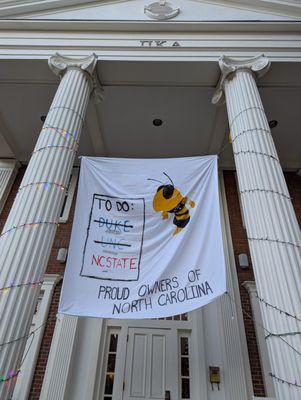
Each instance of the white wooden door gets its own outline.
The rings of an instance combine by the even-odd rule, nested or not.
[[[179,375],[178,371],[177,346],[177,340],[176,331],[169,329],[161,329],[129,328],[128,333],[127,352],[126,359],[124,383],[123,400],[148,400],[169,399],[173,400],[178,399],[178,380]]]

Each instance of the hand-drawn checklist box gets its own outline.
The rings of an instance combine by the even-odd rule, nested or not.
[[[94,194],[91,207],[83,255],[82,266],[80,274],[82,276],[99,279],[118,281],[137,281],[139,278],[141,257],[142,253],[145,222],[145,203],[144,198],[120,198],[106,195]]]

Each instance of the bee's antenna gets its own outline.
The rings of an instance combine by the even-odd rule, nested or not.
[[[164,185],[164,183],[160,181],[155,179],[147,178],[147,180],[155,181],[160,183]]]
[[[168,178],[171,182],[174,187],[174,184],[172,180],[167,174],[168,173],[163,172],[164,175],[168,177]]]

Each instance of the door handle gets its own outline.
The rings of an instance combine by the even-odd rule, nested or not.
[[[165,393],[165,400],[171,400],[171,395],[169,390],[166,390]]]

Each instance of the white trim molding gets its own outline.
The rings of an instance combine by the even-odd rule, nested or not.
[[[276,400],[276,398],[272,397],[274,398],[270,397],[255,397],[254,395],[253,400]]]
[[[45,374],[41,393],[40,400],[47,400],[80,399],[91,400],[95,399],[94,395],[95,385],[99,380],[100,375],[99,364],[99,357],[103,331],[103,319],[97,318],[80,318],[73,316],[58,314],[55,330],[52,342]]]
[[[0,59],[47,59],[59,50],[66,56],[73,57],[86,57],[92,50],[102,60],[137,60],[168,61],[217,61],[223,52],[243,60],[253,57],[259,49],[267,55],[271,61],[292,62],[301,60],[301,22],[293,22],[285,23],[269,22],[257,23],[239,22],[221,23],[217,22],[187,23],[136,21],[131,22],[77,21],[54,21],[20,20],[2,20],[0,28]]]
[[[36,0],[2,0],[0,3],[0,16],[3,17],[24,16],[30,14],[53,11],[55,12],[68,10],[86,5],[88,6],[113,4],[121,0],[102,0],[98,1],[84,0],[48,0],[44,1]],[[226,0],[193,0],[195,1],[212,3],[219,5],[248,10],[256,12],[264,12],[276,14],[280,16],[287,16],[296,18],[301,17],[301,3],[297,0]],[[129,3],[132,0],[128,0]]]
[[[221,313],[221,323],[224,325],[223,332],[227,332],[227,336],[223,334],[225,344],[226,354],[225,362],[227,362],[230,373],[232,381],[231,388],[228,389],[227,398],[232,399],[237,398],[232,394],[240,391],[240,399],[250,398],[253,394],[253,389],[247,343],[238,283],[234,251],[229,218],[224,178],[221,170],[219,175],[221,204],[222,226],[222,230],[224,241],[224,249],[227,268],[227,290],[234,302],[226,295],[222,296],[219,300]],[[242,396],[243,390],[245,391],[245,397]]]

